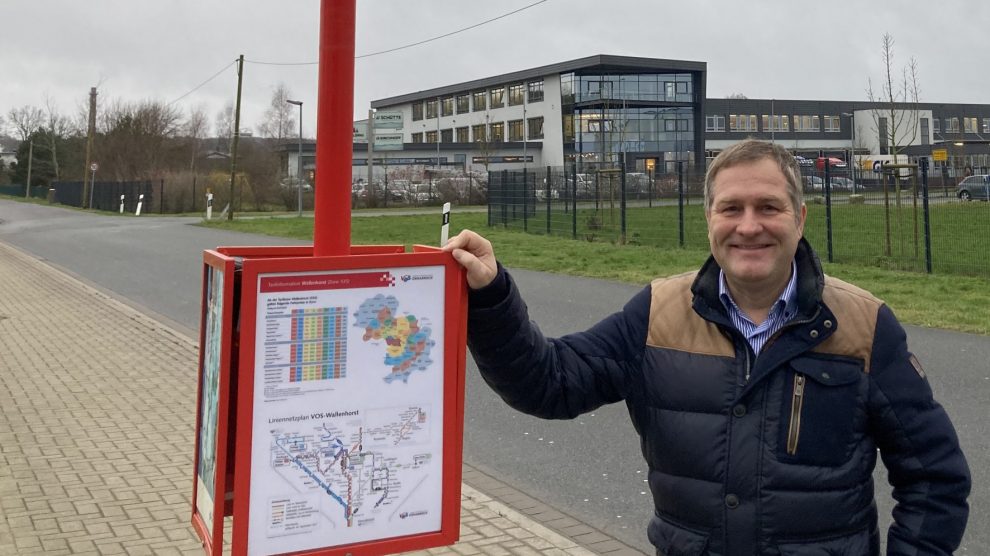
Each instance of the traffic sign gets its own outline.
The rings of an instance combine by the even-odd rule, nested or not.
[[[932,149],[932,161],[942,162],[947,161],[948,156],[947,149]]]
[[[92,172],[96,172],[98,169],[98,163],[96,162],[92,162],[90,165],[90,169]]]

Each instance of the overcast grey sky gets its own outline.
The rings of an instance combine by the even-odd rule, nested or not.
[[[881,77],[880,37],[887,31],[895,37],[895,67],[899,69],[913,56],[919,63],[922,102],[990,103],[990,78],[987,66],[990,43],[984,28],[990,20],[990,2],[975,0],[938,2],[916,0],[867,2],[840,0],[824,3],[777,1],[548,0],[531,8],[477,28],[427,44],[355,61],[355,120],[365,116],[373,100],[596,54],[608,54],[703,61],[708,63],[708,96],[713,99],[740,92],[751,98],[866,100],[867,79]],[[229,64],[219,76],[175,104],[184,112],[201,105],[212,120],[236,92],[236,70],[232,63],[240,53],[248,60],[268,62],[316,62],[318,51],[320,1],[194,0],[0,0],[5,26],[0,38],[0,116],[22,105],[44,106],[49,97],[63,113],[75,115],[85,103],[90,87],[99,85],[101,104],[111,100],[177,100]],[[535,0],[357,0],[356,54],[361,55],[407,44],[460,29],[532,4]],[[282,81],[304,104],[304,136],[314,135],[317,65],[286,66],[245,63],[242,128],[257,128],[275,85]]]

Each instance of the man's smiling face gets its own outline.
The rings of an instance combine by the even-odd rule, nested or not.
[[[782,290],[790,277],[791,263],[802,235],[806,214],[806,206],[795,209],[788,193],[787,180],[775,161],[768,158],[756,162],[742,163],[722,169],[714,179],[710,209],[706,213],[711,252],[725,274],[731,291],[734,286],[750,289],[755,287],[768,288],[772,291]]]

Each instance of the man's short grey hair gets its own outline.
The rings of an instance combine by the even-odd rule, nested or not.
[[[704,204],[706,213],[711,210],[713,195],[714,182],[719,172],[727,168],[741,164],[756,163],[766,158],[775,161],[786,179],[788,186],[788,192],[796,217],[800,219],[800,209],[803,203],[800,168],[794,156],[785,148],[777,144],[755,139],[746,139],[731,146],[719,154],[710,165],[705,176],[704,191]]]

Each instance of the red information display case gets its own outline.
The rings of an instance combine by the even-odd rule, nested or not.
[[[459,523],[466,326],[466,286],[463,270],[447,252],[417,245],[410,254],[394,246],[353,247],[349,256],[315,257],[304,248],[222,248],[204,253],[204,287],[193,523],[209,554],[224,553],[224,515],[232,516],[229,547],[232,554],[276,554],[377,555],[453,544],[458,537]]]
[[[203,286],[192,522],[207,554],[378,555],[454,544],[459,534],[467,296],[465,272],[447,251],[425,246],[350,246],[350,188],[352,148],[355,0],[322,0],[320,4],[320,55],[316,163],[320,169],[316,185],[313,247],[221,247],[203,253]],[[237,157],[231,156],[233,182]]]

